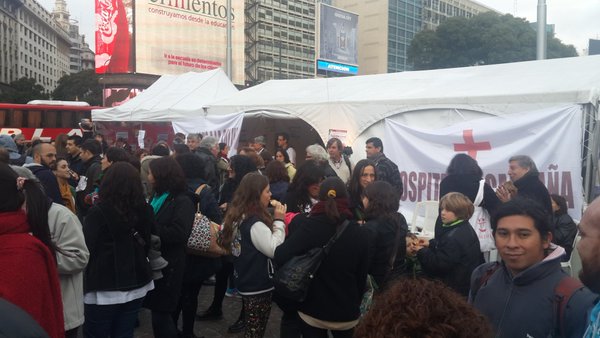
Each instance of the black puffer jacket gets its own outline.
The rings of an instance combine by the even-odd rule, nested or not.
[[[467,298],[470,286],[470,278],[473,271],[476,267],[484,263],[483,255],[480,251],[479,239],[474,231],[468,221],[463,221],[455,225],[443,227],[440,233],[435,235],[437,237],[431,240],[428,248],[423,248],[417,252],[417,257],[426,275],[440,280]]]

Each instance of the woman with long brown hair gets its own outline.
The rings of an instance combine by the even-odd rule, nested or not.
[[[246,322],[244,337],[262,337],[270,314],[273,285],[271,279],[273,271],[272,259],[277,246],[283,242],[285,235],[283,219],[286,211],[285,205],[277,204],[272,218],[267,209],[270,201],[271,195],[267,178],[259,173],[248,173],[241,181],[228,208],[223,225],[222,245],[230,250],[234,257],[235,283],[239,292],[242,296]]]

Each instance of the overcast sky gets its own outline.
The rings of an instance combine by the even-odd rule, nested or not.
[[[595,39],[600,38],[600,0],[546,0],[547,6],[547,24],[555,24],[555,29],[556,37],[560,39],[564,43],[574,45],[580,54],[583,50],[588,48],[588,41],[591,37]],[[518,17],[523,17],[532,22],[537,22],[537,8],[538,0],[477,0],[478,2],[493,8],[503,13],[508,13]],[[515,1],[517,5],[515,13]]]
[[[574,45],[580,54],[587,47],[589,38],[600,38],[600,0],[546,0],[548,9],[547,24],[555,24],[556,36],[565,43]],[[80,23],[80,33],[85,34],[90,47],[94,50],[94,0],[66,0],[68,9],[73,19],[77,19]],[[509,13],[519,17],[523,17],[532,22],[537,21],[537,6],[538,0],[518,0],[515,13],[515,0],[478,0],[478,2],[493,8],[503,13]],[[55,0],[36,0],[50,11],[54,8]]]

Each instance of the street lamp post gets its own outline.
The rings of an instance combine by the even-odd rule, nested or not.
[[[227,25],[226,34],[227,38],[226,55],[226,73],[230,80],[232,80],[232,18],[231,11],[232,9],[231,0],[227,0]]]
[[[546,10],[547,12],[546,0],[538,0],[537,17],[537,60],[541,60],[546,59],[547,40],[546,27]]]

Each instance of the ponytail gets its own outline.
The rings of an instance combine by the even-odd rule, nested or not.
[[[325,202],[325,214],[326,216],[331,222],[338,223],[341,221],[341,217],[339,212],[335,198],[335,192],[334,190],[330,190],[331,194],[328,193],[327,199],[323,202]]]

